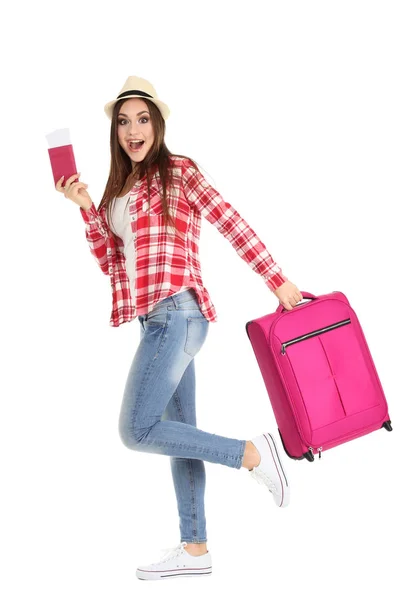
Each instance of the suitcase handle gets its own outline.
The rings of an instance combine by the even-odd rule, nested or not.
[[[300,290],[301,293],[303,297],[303,300],[306,299],[314,300],[319,298],[318,297],[308,292],[307,292]],[[278,309],[277,307],[276,312],[281,312],[285,311],[289,312],[283,305],[279,304]],[[301,304],[301,302],[300,302],[294,307],[292,307],[292,309],[295,308]]]

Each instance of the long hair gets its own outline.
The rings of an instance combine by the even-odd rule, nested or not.
[[[152,102],[143,98],[149,112],[154,134],[154,142],[143,160],[137,163],[137,175],[140,180],[146,176],[148,197],[150,199],[150,185],[152,177],[158,168],[162,189],[161,197],[166,226],[171,223],[178,233],[171,215],[168,209],[168,196],[167,192],[172,183],[172,165],[171,156],[175,156],[189,159],[198,171],[198,166],[193,159],[184,155],[172,154],[165,144],[165,121],[157,106]],[[110,134],[110,145],[111,159],[109,177],[101,200],[97,210],[100,210],[105,204],[107,215],[107,219],[109,224],[115,200],[123,190],[128,176],[132,174],[132,162],[118,142],[118,117],[119,109],[126,99],[121,99],[114,105],[111,123]],[[150,210],[148,216],[150,220]]]

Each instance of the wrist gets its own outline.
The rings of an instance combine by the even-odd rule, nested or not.
[[[267,279],[266,278],[266,283],[270,290],[274,291],[287,281],[288,281],[288,278],[280,272],[275,274],[271,277]]]

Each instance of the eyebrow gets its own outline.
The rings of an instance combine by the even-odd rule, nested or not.
[[[144,113],[148,113],[149,112],[145,110],[143,111],[142,111],[138,113],[137,112],[137,116],[138,116]],[[124,113],[119,113],[118,116],[124,116],[128,117],[129,116]]]

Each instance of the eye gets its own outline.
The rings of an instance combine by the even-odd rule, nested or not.
[[[122,125],[128,120],[124,119],[121,119],[117,122],[121,125]],[[142,121],[144,118],[145,120],[146,124],[147,123],[149,119],[147,118],[149,117],[143,117],[139,120]]]

